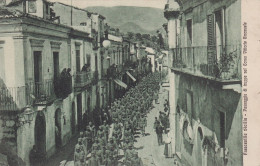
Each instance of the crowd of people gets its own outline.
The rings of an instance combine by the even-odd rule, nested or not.
[[[145,128],[147,124],[146,118],[153,105],[154,96],[158,95],[160,87],[160,73],[151,73],[142,79],[138,84],[127,91],[123,97],[114,101],[108,109],[108,115],[106,114],[102,125],[97,128],[90,122],[87,126],[84,127],[84,132],[80,132],[80,137],[76,146],[75,147],[74,160],[75,166],[117,166],[121,165],[132,166],[143,166],[142,161],[134,147],[135,136],[139,131],[143,137],[145,134]]]

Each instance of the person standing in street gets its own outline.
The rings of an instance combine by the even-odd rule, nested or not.
[[[154,128],[157,135],[158,146],[159,144],[160,146],[159,138],[159,134],[158,136],[159,132],[159,127],[160,123],[157,118],[158,117],[155,117]]]
[[[165,145],[164,154],[166,158],[172,157],[171,141],[170,130],[170,128],[167,128],[166,130],[167,136],[165,141]]]
[[[162,145],[163,140],[162,137],[163,132],[163,128],[161,124],[161,123],[156,127],[156,131],[158,143],[159,146]]]

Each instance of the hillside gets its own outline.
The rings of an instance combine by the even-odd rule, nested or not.
[[[130,22],[128,22],[124,24],[117,27],[117,26],[114,28],[119,28],[121,32],[136,32],[143,33],[147,33],[148,31],[142,28],[138,25],[136,23]]]
[[[163,24],[163,23],[167,22],[163,15],[163,10],[161,9],[145,7],[120,6],[112,7],[102,7],[96,6],[98,7],[87,7],[86,10],[93,12],[99,13],[107,18],[106,19],[106,20],[108,24],[112,27],[119,28],[121,32],[126,32],[145,33],[149,33],[161,28]]]

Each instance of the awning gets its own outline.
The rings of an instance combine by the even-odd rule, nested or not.
[[[114,83],[115,82],[120,86],[126,89],[127,87],[127,85],[125,83],[118,79],[114,79]]]
[[[136,80],[127,70],[126,74],[135,82]]]

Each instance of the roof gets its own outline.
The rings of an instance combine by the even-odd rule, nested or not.
[[[84,11],[91,14],[97,15],[101,18],[104,19],[106,18],[102,15],[98,13],[88,11],[88,10],[80,8],[66,4],[59,2],[52,2],[55,3],[60,4],[65,6],[72,7],[75,9],[79,10]]]
[[[43,22],[55,25],[57,25],[64,28],[70,29],[71,33],[81,33],[78,35],[82,35],[82,33],[89,34],[89,33],[84,31],[75,29],[72,27],[65,25],[53,22],[49,20],[47,20],[37,16],[28,14],[12,8],[4,7],[0,7],[0,20],[1,18],[5,19],[12,18],[17,18],[22,19],[27,18],[40,21],[44,21]],[[89,36],[84,36],[88,39],[93,39]]]
[[[109,34],[108,35],[108,39],[114,41],[119,42],[123,42],[123,38],[121,37],[116,36]]]
[[[7,18],[20,17],[26,15],[26,14],[18,10],[5,7],[0,7],[0,18]]]
[[[145,51],[151,54],[155,54],[155,50],[154,49],[150,47],[146,47]]]
[[[6,5],[7,6],[9,7],[12,6],[16,5],[20,3],[24,2],[24,0],[13,0],[13,1]],[[53,3],[46,0],[42,0],[45,1],[47,3],[48,3],[52,4]]]
[[[71,7],[78,10],[84,11],[91,14],[95,14],[84,9],[73,6],[59,2],[54,2],[52,3],[56,4],[54,3],[59,4],[69,7]]]

